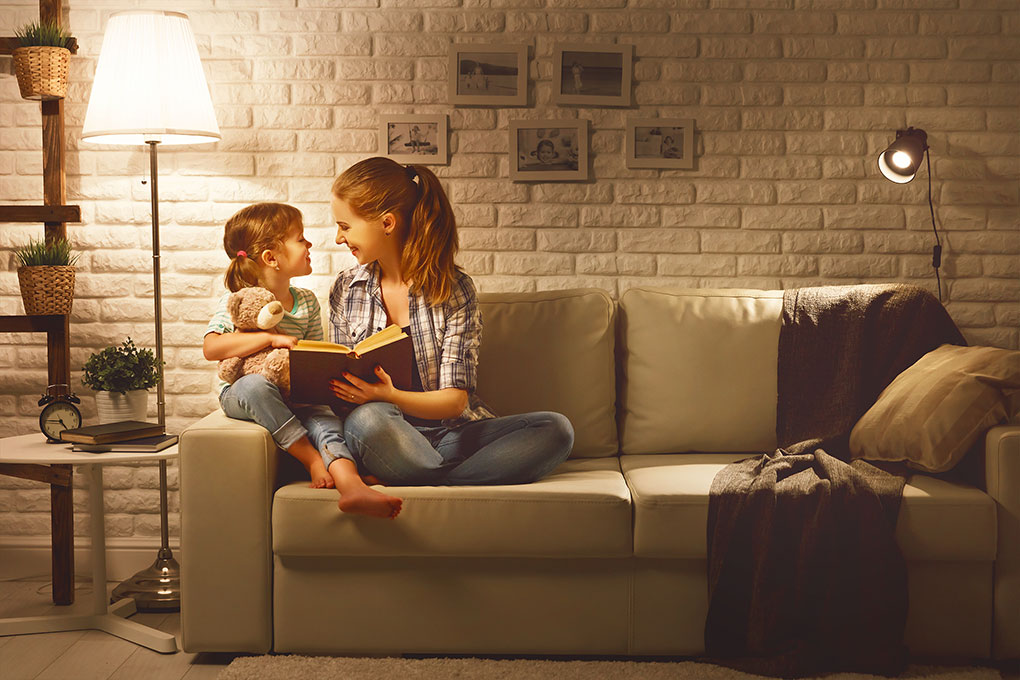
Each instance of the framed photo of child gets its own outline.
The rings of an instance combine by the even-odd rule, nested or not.
[[[509,120],[510,147],[509,170],[511,180],[520,182],[537,181],[583,181],[589,179],[589,121],[572,119],[554,120]]]
[[[655,168],[694,169],[694,119],[664,118],[628,118],[626,128],[626,166],[632,169]]]
[[[569,104],[589,106],[631,106],[633,45],[597,44],[562,44],[554,47],[552,103],[560,105]]]
[[[402,163],[409,163],[433,165],[447,165],[449,160],[448,149],[448,117],[444,114],[416,114],[396,115],[388,114],[382,116],[379,130],[380,140],[380,154]]]
[[[456,43],[451,45],[449,57],[449,100],[452,105],[501,106],[527,106],[528,60],[528,46],[513,44],[464,44]]]

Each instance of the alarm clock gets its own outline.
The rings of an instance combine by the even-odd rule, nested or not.
[[[60,434],[65,430],[81,427],[83,419],[80,411],[76,404],[80,404],[80,399],[73,394],[64,394],[53,396],[46,394],[39,400],[38,404],[43,407],[39,420],[41,432],[47,437],[47,443],[60,443]]]

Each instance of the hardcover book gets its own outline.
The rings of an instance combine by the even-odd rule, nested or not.
[[[74,444],[71,450],[77,452],[101,453],[114,452],[143,452],[154,453],[170,447],[178,441],[178,436],[165,434],[151,437],[147,437],[120,442],[93,445],[87,444]]]
[[[414,354],[411,338],[398,326],[394,324],[366,338],[352,347],[328,342],[300,340],[290,351],[290,374],[291,400],[296,403],[336,405],[348,403],[335,396],[329,386],[329,380],[335,378],[343,382],[343,373],[348,372],[370,383],[378,382],[374,369],[379,364],[391,378],[396,389],[405,390],[411,388]]]
[[[64,430],[60,435],[62,441],[81,444],[93,445],[125,441],[164,434],[165,430],[162,424],[138,421],[120,421],[116,422]]]

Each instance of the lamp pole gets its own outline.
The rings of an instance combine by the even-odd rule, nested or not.
[[[178,610],[180,606],[180,591],[179,566],[169,546],[168,518],[167,467],[166,460],[159,460],[160,488],[161,545],[154,563],[118,585],[112,593],[111,601],[127,598],[135,599],[137,610],[146,611]],[[145,141],[150,151],[150,184],[152,227],[152,244],[157,375],[158,423],[165,426],[165,411],[160,274],[159,217],[158,210],[158,168],[157,149],[160,139],[147,137]]]

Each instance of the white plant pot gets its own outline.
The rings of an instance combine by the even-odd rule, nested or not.
[[[125,393],[104,391],[95,392],[95,397],[99,422],[101,424],[128,420],[145,421],[147,416],[148,394],[147,390],[142,389],[129,391]]]

